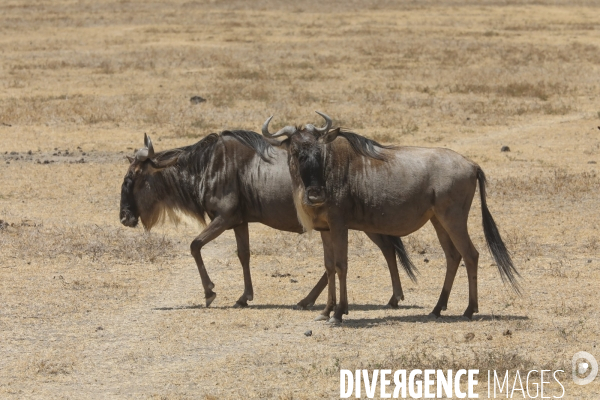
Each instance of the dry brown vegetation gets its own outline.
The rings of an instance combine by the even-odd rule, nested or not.
[[[0,257],[0,398],[19,398],[336,398],[339,394],[339,368],[391,368],[565,369],[566,398],[598,398],[598,381],[582,388],[570,383],[570,357],[581,349],[600,357],[600,317],[596,308],[600,278],[599,207],[600,37],[596,2],[491,1],[479,2],[398,2],[182,1],[60,1],[3,2],[0,7]],[[518,297],[503,286],[484,245],[477,199],[473,205],[470,232],[480,252],[480,312],[472,323],[459,319],[467,303],[466,273],[460,268],[445,317],[435,322],[426,318],[440,292],[446,263],[430,225],[404,239],[421,275],[417,284],[402,276],[406,299],[399,310],[383,309],[392,289],[382,256],[362,233],[351,234],[349,286],[350,314],[342,326],[334,329],[312,320],[316,312],[295,311],[290,307],[303,297],[323,273],[319,238],[277,232],[261,226],[251,226],[252,269],[256,296],[248,310],[231,308],[244,286],[231,231],[204,248],[204,258],[218,295],[211,309],[204,308],[200,281],[188,245],[199,229],[196,225],[162,226],[149,234],[120,226],[118,219],[119,190],[127,165],[123,155],[142,145],[143,132],[150,133],[158,150],[189,144],[211,132],[235,128],[258,129],[267,116],[275,114],[274,126],[320,121],[313,110],[326,111],[338,124],[386,143],[449,147],[481,164],[489,179],[489,206],[523,276],[524,296]],[[208,99],[202,104],[189,103],[195,94]]]

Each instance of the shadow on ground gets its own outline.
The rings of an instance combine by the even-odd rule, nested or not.
[[[364,311],[387,310],[422,309],[425,307],[414,305],[400,305],[397,309],[390,308],[386,305],[365,304],[361,305],[354,304],[349,307],[351,311]],[[247,307],[241,307],[240,309],[248,308],[249,309],[263,310],[274,309],[295,309],[295,305],[281,304],[258,304],[254,305],[251,305]],[[195,304],[197,305],[165,307],[160,307],[154,308],[151,310],[160,311],[169,311],[207,308],[200,304]],[[325,308],[325,304],[317,304],[305,310],[298,309],[297,311],[318,311]],[[211,309],[221,310],[226,309],[231,309],[236,307],[232,306],[214,306],[208,307]]]
[[[459,323],[470,322],[475,323],[479,321],[506,321],[529,320],[529,316],[509,315],[493,315],[486,314],[478,315],[474,315],[473,320],[469,321],[461,315],[451,316],[443,316],[437,318],[427,315],[390,316],[379,318],[347,319],[340,326],[348,328],[371,328],[383,324],[394,322],[417,323]]]

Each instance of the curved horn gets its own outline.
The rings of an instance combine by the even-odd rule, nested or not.
[[[148,151],[148,157],[153,157],[155,153],[154,150],[153,145],[149,136],[145,133],[144,140],[145,145]]]
[[[332,121],[330,117],[325,114],[318,111],[314,111],[318,114],[324,118],[326,122],[326,124],[324,127],[320,128],[314,127],[315,131],[321,134],[327,133],[328,131],[332,126]]]
[[[262,127],[262,133],[265,137],[270,138],[275,138],[286,135],[284,136],[290,137],[296,130],[297,129],[293,126],[287,126],[281,129],[277,132],[274,134],[269,133],[268,126],[273,117],[274,116],[270,116],[265,122]]]

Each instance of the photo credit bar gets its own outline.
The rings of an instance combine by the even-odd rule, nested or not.
[[[429,369],[424,370],[416,369],[410,371],[404,370],[375,369],[371,372],[367,370],[357,370],[353,371],[342,369],[340,373],[340,398],[362,398],[411,398],[417,399],[424,398],[479,398],[478,394],[473,392],[478,383],[477,377],[480,370],[469,370],[461,369],[455,372],[451,370],[446,371]],[[466,378],[468,383],[461,385],[461,378]]]
[[[565,389],[562,383],[567,376],[564,370],[557,370],[501,371],[489,370],[486,375],[480,376],[478,369],[442,370],[427,369],[401,370],[382,369],[366,370],[354,370],[340,369],[340,398],[378,398],[382,399],[397,398],[423,399],[442,398],[458,398],[462,399],[487,398],[563,398],[565,394]],[[480,382],[480,378],[487,379],[487,384]],[[589,364],[593,364],[588,356]]]

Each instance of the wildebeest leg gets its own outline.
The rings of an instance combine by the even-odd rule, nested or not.
[[[472,314],[478,312],[477,276],[478,261],[479,255],[472,242],[469,236],[467,226],[467,219],[465,215],[457,212],[444,215],[444,219],[440,221],[449,235],[458,252],[462,255],[466,266],[469,285],[469,304],[463,315],[467,318],[472,319]]]
[[[328,320],[331,312],[336,306],[336,288],[335,277],[336,275],[334,259],[334,252],[331,237],[331,232],[325,231],[321,231],[321,235],[324,251],[324,262],[326,271],[324,276],[326,277],[326,284],[328,287],[328,297],[326,307],[315,320],[319,321],[322,320]],[[311,294],[317,290],[323,279],[322,277],[319,282],[311,292]]]
[[[249,264],[250,262],[250,249],[249,240],[248,223],[244,223],[234,228],[235,237],[236,237],[238,257],[242,265],[244,278],[244,292],[240,298],[237,301],[234,307],[244,307],[248,306],[247,301],[253,301],[253,289]]]
[[[212,303],[216,296],[216,293],[212,291],[214,285],[210,279],[204,265],[201,255],[201,248],[209,242],[216,238],[227,229],[227,225],[222,217],[218,216],[202,231],[200,235],[195,238],[191,244],[190,248],[197,265],[205,292],[205,299],[207,308]]]
[[[398,300],[404,300],[403,293],[399,276],[394,245],[389,241],[388,236],[376,234],[366,233],[369,238],[380,248],[387,262],[391,277],[393,289],[393,293],[388,303],[388,307],[398,308]],[[314,304],[321,293],[328,284],[327,272],[325,272],[319,281],[307,296],[296,305],[295,309],[306,309]],[[325,265],[329,262],[332,264],[332,268],[335,268],[333,264],[333,252],[329,255],[325,253]],[[327,249],[327,245],[324,240],[324,252],[332,251],[332,248]]]
[[[328,281],[327,270],[315,286],[305,298],[299,302],[297,304],[294,308],[297,309],[305,310],[309,307],[313,306],[319,296],[328,284]]]
[[[369,238],[377,245],[382,252],[387,263],[391,278],[393,289],[393,293],[391,298],[388,303],[388,306],[394,308],[398,308],[398,301],[404,300],[404,297],[399,276],[395,250],[393,245],[390,241],[388,236],[370,233],[366,233]]]
[[[342,314],[348,314],[348,302],[346,281],[347,273],[348,251],[348,229],[344,226],[333,227],[330,222],[330,229],[334,251],[335,269],[338,276],[340,287],[340,301],[336,309],[332,318],[327,322],[337,324],[342,322]]]
[[[436,317],[440,317],[441,312],[447,309],[448,300],[453,284],[461,258],[460,254],[452,242],[449,235],[436,218],[437,217],[432,217],[431,222],[435,229],[440,243],[445,254],[447,266],[446,274],[442,291],[437,304],[434,308],[431,314]]]

